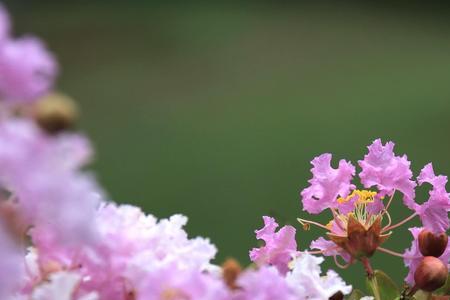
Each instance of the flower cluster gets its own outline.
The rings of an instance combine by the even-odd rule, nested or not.
[[[411,299],[419,289],[432,294],[447,281],[450,255],[447,232],[449,228],[450,197],[446,190],[447,176],[435,175],[432,164],[427,164],[415,179],[406,155],[399,156],[394,153],[394,143],[375,140],[368,148],[368,153],[358,163],[360,171],[349,161],[340,160],[336,169],[332,167],[332,155],[327,153],[313,159],[309,184],[301,193],[302,210],[315,215],[330,210],[332,219],[326,224],[299,218],[304,230],[314,225],[326,231],[326,237],[320,237],[312,242],[308,250],[300,251],[297,246],[296,229],[289,225],[280,227],[271,216],[263,216],[264,227],[255,231],[256,238],[264,243],[248,253],[254,264],[244,269],[232,258],[220,266],[213,263],[217,250],[207,238],[190,238],[184,228],[188,218],[179,214],[160,220],[132,205],[118,205],[108,199],[92,174],[85,170],[93,155],[89,140],[81,134],[72,131],[77,114],[76,106],[68,97],[51,91],[58,69],[57,63],[38,38],[32,37],[12,38],[10,19],[4,7],[0,6],[0,299],[11,300],[301,300],[339,300],[352,293],[352,288],[333,270],[322,271],[320,266],[326,256],[332,256],[338,267],[345,268],[356,262],[363,263],[375,300],[387,299],[376,278],[381,272],[372,269],[370,259],[376,251],[401,257],[410,271],[404,281],[408,286],[402,293],[389,291],[390,298]],[[422,228],[409,228],[414,238],[410,248],[401,253],[385,248],[383,243],[394,234],[394,230],[416,217],[421,220]],[[411,210],[411,216],[394,224],[389,209],[400,193],[406,209]],[[420,205],[414,190],[422,185],[430,185],[429,198]],[[354,291],[350,299],[374,299]]]
[[[18,38],[11,37],[11,28],[8,14],[0,3],[0,99],[9,102],[24,102],[36,100],[40,96],[46,93],[53,84],[58,71],[57,63],[53,57],[46,49],[42,41],[35,37],[30,35]]]
[[[225,300],[243,300],[258,299],[265,300],[340,299],[351,292],[351,286],[345,283],[332,269],[323,274],[320,265],[324,258],[297,251],[294,227],[286,226],[276,233],[275,219],[264,217],[265,227],[257,232],[257,238],[265,241],[265,247],[251,250],[251,258],[257,265],[242,270],[238,263],[229,260],[222,267],[211,263],[217,250],[209,240],[201,237],[190,238],[183,228],[187,221],[186,216],[176,215],[160,220],[131,205],[118,205],[108,200],[92,174],[84,170],[93,155],[88,139],[81,134],[68,130],[77,112],[67,98],[50,91],[58,69],[53,57],[36,37],[12,38],[9,16],[0,5],[0,101],[1,105],[0,126],[0,300]]]
[[[335,170],[331,165],[332,154],[323,154],[313,159],[311,172],[313,176],[308,185],[301,193],[303,209],[313,215],[329,209],[333,217],[327,225],[303,219],[297,219],[306,228],[314,224],[325,230],[328,239],[321,237],[311,243],[312,253],[320,253],[326,256],[333,256],[337,265],[344,268],[357,261],[362,262],[369,276],[374,275],[369,259],[377,251],[401,257],[409,268],[409,273],[405,280],[411,287],[410,295],[418,289],[425,289],[423,283],[419,284],[418,280],[423,281],[426,276],[422,276],[424,262],[434,261],[434,267],[424,266],[429,269],[438,266],[441,270],[440,282],[430,292],[443,285],[447,277],[450,252],[450,247],[447,243],[448,238],[446,232],[449,228],[450,199],[445,187],[447,180],[447,176],[435,175],[431,162],[424,167],[415,181],[406,155],[398,156],[394,153],[394,142],[383,144],[379,138],[368,147],[368,154],[358,162],[361,169],[359,176],[362,189],[357,189],[354,180],[356,169],[349,161],[341,160]],[[393,234],[393,230],[408,222],[415,217],[419,217],[424,228],[411,228],[414,237],[413,246],[402,254],[382,247],[383,243]],[[403,194],[403,203],[407,209],[412,210],[412,215],[393,225],[389,209],[396,192]],[[429,199],[422,204],[416,202],[415,187],[426,183],[430,184]],[[337,257],[341,257],[345,264],[338,262]],[[422,233],[422,239],[418,238]]]

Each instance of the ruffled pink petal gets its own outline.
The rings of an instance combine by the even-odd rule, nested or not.
[[[400,191],[404,196],[403,200],[406,206],[413,210],[415,205],[414,201],[415,193],[415,182],[411,180],[413,174],[410,168],[410,163],[407,159],[406,155],[396,157],[393,151],[395,143],[391,142],[387,142],[384,146],[379,138],[368,147],[369,152],[365,155],[364,159],[359,161],[359,164],[363,171],[359,175],[364,186],[368,188],[376,186],[380,192],[379,196],[392,195],[395,190]]]
[[[448,180],[446,176],[440,175],[436,176],[431,163],[428,163],[421,171],[417,179],[420,185],[427,183],[431,184],[432,188],[429,193],[429,199],[423,205],[416,205],[416,211],[419,215],[424,226],[425,227],[430,230],[437,233],[445,232],[449,227],[448,213],[450,210],[450,199],[445,187]]]
[[[341,214],[345,214],[345,215],[351,212],[355,209],[356,204],[359,199],[359,195],[356,194],[346,201],[342,203],[338,203],[338,209]]]
[[[352,178],[355,173],[355,168],[351,163],[344,160],[340,160],[337,170],[331,167],[331,163],[332,155],[327,153],[314,158],[312,161],[313,168],[311,170],[313,178],[309,180],[310,186],[304,189],[301,193],[302,201],[304,210],[313,214],[317,214],[327,208],[333,208],[337,207],[337,197],[346,197],[355,186],[351,182]]]
[[[297,244],[295,238],[296,231],[294,227],[290,226],[283,226],[277,233],[275,231],[278,225],[273,218],[265,216],[263,219],[265,224],[263,228],[255,231],[258,240],[259,239],[264,240],[265,244],[263,247],[252,249],[249,254],[252,261],[259,265],[269,264],[274,265],[278,269],[280,273],[285,274],[288,270],[288,264],[297,251]]]
[[[346,262],[350,262],[351,258],[351,255],[349,254],[344,250],[338,246],[333,242],[322,237],[319,237],[319,238],[311,242],[310,248],[313,249],[317,249],[324,252],[322,254],[325,256],[341,256]]]
[[[370,203],[368,203],[366,208],[367,212],[371,213],[372,214],[377,214],[381,212],[385,207],[383,202],[378,195],[374,198],[374,201]]]

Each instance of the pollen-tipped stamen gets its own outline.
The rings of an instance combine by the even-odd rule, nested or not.
[[[342,269],[347,269],[352,263],[352,261],[349,262],[345,264],[341,264],[338,260],[336,255],[334,255],[333,258],[336,265],[337,266]]]
[[[309,225],[314,225],[324,229],[328,231],[330,229],[327,226],[317,222],[304,219],[298,218],[297,217],[297,221],[302,225],[304,230],[309,230]]]
[[[388,210],[391,204],[395,194],[396,190],[394,190],[383,211],[382,214],[383,215],[388,212]]]

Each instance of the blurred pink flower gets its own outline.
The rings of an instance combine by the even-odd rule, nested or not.
[[[82,136],[74,135],[64,135],[52,137],[46,135],[30,121],[14,118],[0,123],[0,187],[13,194],[13,201],[17,202],[19,213],[28,224],[33,226],[33,230],[40,233],[45,232],[45,236],[50,236],[58,243],[74,245],[94,240],[95,230],[93,222],[95,211],[99,204],[101,192],[92,177],[79,170],[89,159],[90,148],[89,144]]]
[[[24,250],[19,247],[7,232],[2,224],[0,224],[0,299],[6,299],[18,289],[25,275],[25,271]]]
[[[51,53],[46,49],[42,41],[34,37],[24,37],[17,39],[8,39],[0,43],[0,99],[8,101],[19,102],[25,102],[35,100],[49,91],[52,87],[58,72],[58,67],[55,59]]]
[[[239,290],[237,290],[233,299],[234,300],[250,300],[254,299],[263,300],[299,300],[296,296],[283,275],[279,273],[275,267],[271,266],[263,266],[256,270],[248,270],[241,275],[238,281]]]

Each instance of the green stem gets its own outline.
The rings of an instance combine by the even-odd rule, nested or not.
[[[363,257],[362,256],[361,261],[367,273],[368,280],[370,280],[373,293],[375,300],[384,300],[382,299],[381,298],[380,291],[379,291],[377,279],[374,275],[373,269],[368,258],[367,257]]]
[[[380,292],[378,287],[378,283],[376,277],[377,276],[369,276],[369,279],[372,283],[372,287],[373,293],[375,300],[382,300],[381,297]]]

